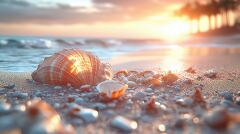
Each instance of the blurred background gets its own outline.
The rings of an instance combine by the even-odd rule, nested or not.
[[[187,53],[195,53],[200,56],[203,53],[213,53],[212,49],[205,50],[205,48],[225,48],[216,52],[229,53],[237,53],[240,46],[240,10],[239,8],[240,0],[170,0],[166,1],[160,0],[81,0],[70,0],[66,1],[58,0],[0,0],[0,71],[6,71],[21,72],[34,70],[44,57],[52,55],[55,52],[67,48],[81,48],[85,50],[90,51],[97,55],[104,61],[109,62],[115,57],[135,52],[158,50],[157,56],[160,51],[171,50],[171,53],[184,53],[179,49],[187,48]],[[197,48],[197,51],[190,48]],[[170,57],[180,57],[174,55]],[[174,62],[168,64],[178,64]],[[179,56],[185,58],[188,56]]]

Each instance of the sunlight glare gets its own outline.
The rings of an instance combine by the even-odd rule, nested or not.
[[[182,37],[186,36],[190,31],[190,29],[189,22],[188,22],[184,20],[178,19],[176,19],[168,23],[162,28],[162,32],[163,32],[166,39],[171,40],[177,40],[181,38]]]
[[[168,71],[177,72],[182,71],[183,67],[184,68],[182,59],[184,58],[185,54],[185,49],[181,47],[176,45],[171,48],[170,49],[168,54],[164,60],[163,61],[161,66],[163,70],[164,71]]]

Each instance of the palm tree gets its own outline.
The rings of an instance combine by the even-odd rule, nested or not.
[[[201,8],[199,7],[201,7],[200,3],[196,2],[192,3],[187,3],[179,10],[175,13],[176,15],[181,16],[187,16],[190,20],[191,21],[197,20],[198,25],[197,28],[199,33],[200,31],[200,24],[201,10],[200,12]],[[191,29],[193,29],[192,27]]]
[[[237,9],[239,4],[239,0],[220,0],[219,3],[219,7],[222,13],[222,19],[226,22],[226,26],[229,26],[229,12],[232,11],[236,10]]]
[[[211,16],[214,16],[214,27],[216,30],[217,26],[217,20],[218,22],[217,17],[217,16],[220,12],[218,4],[218,1],[216,0],[211,0],[208,4],[207,2],[206,8],[208,9],[206,9],[208,12],[208,16],[210,29],[214,29],[211,27],[212,22],[211,24]]]

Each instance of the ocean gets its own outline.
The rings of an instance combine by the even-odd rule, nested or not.
[[[240,48],[240,43],[239,45],[219,44],[218,42],[214,41],[210,43],[200,43],[180,45],[176,43],[167,43],[161,40],[137,39],[112,39],[82,38],[77,38],[43,37],[38,37],[0,36],[0,71],[15,72],[27,72],[32,71],[36,69],[38,64],[42,62],[44,58],[50,56],[56,52],[66,48],[79,48],[83,50],[91,52],[96,55],[104,62],[108,62],[113,57],[122,55],[134,52],[158,49],[170,49],[175,46],[188,47],[235,47]]]

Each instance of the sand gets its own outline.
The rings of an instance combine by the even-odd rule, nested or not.
[[[228,91],[235,94],[240,90],[240,61],[239,59],[240,49],[208,48],[197,49],[195,48],[188,49],[175,48],[171,50],[159,50],[139,52],[134,53],[113,58],[109,61],[112,65],[115,72],[121,69],[134,70],[140,70],[138,71],[149,70],[167,71],[170,69],[180,77],[180,82],[176,86],[182,86],[184,79],[188,78],[192,79],[194,84],[184,85],[180,90],[175,92],[175,87],[170,87],[164,86],[157,89],[160,91],[154,90],[150,96],[145,98],[149,99],[151,96],[161,96],[160,99],[166,107],[173,111],[169,113],[162,113],[155,115],[149,115],[144,113],[143,117],[134,117],[138,114],[142,112],[141,105],[133,105],[132,108],[128,109],[123,105],[117,107],[119,108],[108,108],[107,110],[99,111],[100,116],[97,122],[92,124],[85,124],[80,121],[80,125],[76,126],[77,132],[92,133],[121,133],[121,132],[111,127],[109,123],[112,117],[107,114],[113,112],[113,115],[122,115],[129,118],[137,120],[139,127],[132,133],[159,133],[158,124],[164,123],[167,126],[176,121],[176,116],[178,117],[181,112],[175,110],[177,106],[171,99],[177,96],[185,96],[189,94],[192,94],[196,85],[202,85],[202,94],[206,96],[210,102],[213,97],[217,99],[217,105],[219,105],[221,98],[218,93],[225,91]],[[47,102],[52,106],[56,103],[66,103],[68,95],[75,94],[85,94],[78,91],[69,91],[67,87],[64,87],[64,96],[58,96],[61,91],[53,91],[53,86],[50,86],[36,83],[31,81],[31,72],[21,73],[0,72],[0,87],[13,83],[15,84],[14,90],[10,89],[1,94],[0,95],[0,99],[7,99],[8,102],[12,103],[16,100],[5,96],[6,94],[20,90],[20,91],[29,93],[29,95],[33,94],[38,91],[44,91],[44,94],[51,94],[51,96],[43,95],[42,99]],[[200,126],[197,125],[193,127],[188,127],[179,133],[185,131],[189,133],[196,131],[200,133],[210,133],[216,131],[204,130]],[[203,76],[208,70],[212,70],[217,73],[218,77],[213,79],[211,79]],[[64,122],[71,123],[62,110],[57,109]],[[192,67],[196,70],[197,74],[190,74],[183,71],[189,67]],[[96,102],[92,101],[82,105],[87,107]],[[135,91],[127,91],[126,94],[128,93],[136,97]],[[171,126],[166,132],[175,132],[175,129],[171,130]],[[111,102],[110,104],[106,104],[107,106],[113,104],[117,104],[120,102]],[[198,81],[198,77],[204,78]],[[138,91],[144,91],[144,89],[138,89]],[[168,94],[165,98],[162,94]],[[19,100],[20,103],[27,100]],[[186,110],[184,107],[182,111]]]

